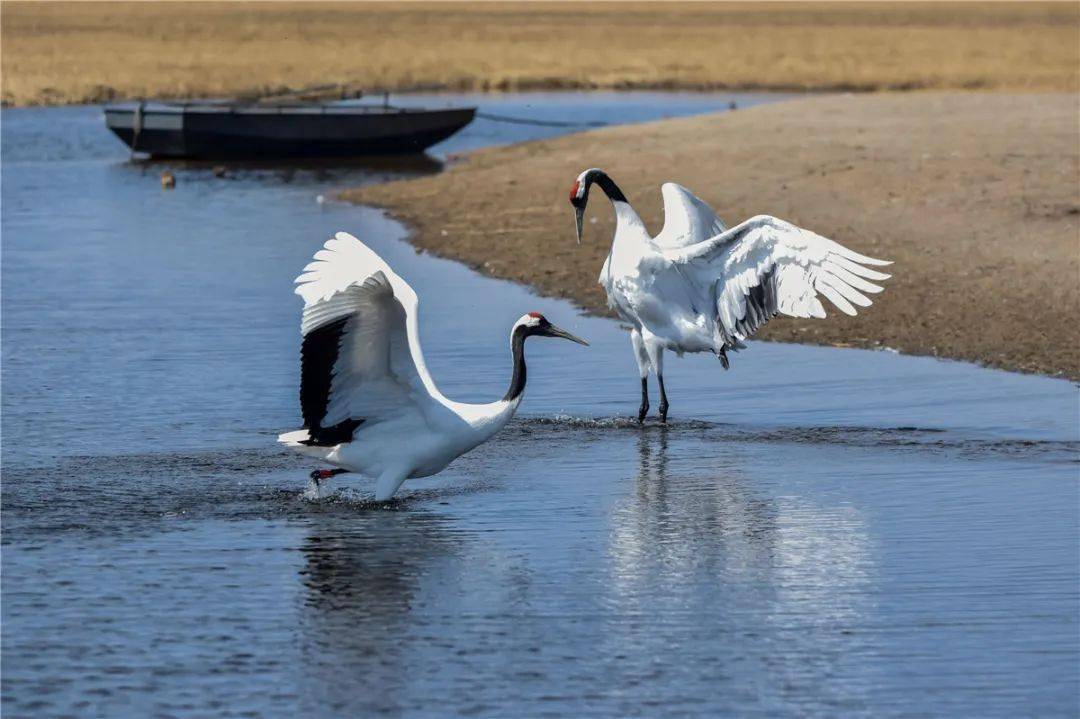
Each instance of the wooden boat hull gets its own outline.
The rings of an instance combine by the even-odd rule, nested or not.
[[[346,106],[244,107],[213,105],[155,105],[106,106],[105,113],[107,127],[134,151],[162,158],[227,159],[319,157],[349,157],[419,153],[434,144],[451,136],[472,121],[476,108],[433,110]]]

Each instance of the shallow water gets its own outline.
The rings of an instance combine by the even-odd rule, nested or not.
[[[3,710],[6,716],[287,716],[394,715],[564,716],[871,715],[1072,716],[1078,703],[1079,394],[1071,383],[889,353],[755,343],[724,372],[706,356],[668,362],[673,424],[639,429],[627,419],[638,404],[636,371],[624,332],[607,320],[579,317],[570,306],[413,251],[400,228],[375,211],[313,200],[336,186],[437,169],[437,162],[404,167],[246,167],[214,179],[209,167],[179,165],[177,189],[161,191],[156,166],[130,165],[93,108],[3,111]],[[277,449],[274,436],[297,425],[298,302],[289,283],[318,244],[338,228],[351,230],[383,255],[420,293],[422,334],[431,371],[448,396],[482,402],[501,395],[509,378],[508,326],[534,308],[594,344],[530,341],[530,378],[521,418],[497,438],[431,479],[409,481],[392,507],[372,506],[368,481],[350,478],[330,501],[312,504],[301,497],[311,463]],[[625,107],[725,107],[728,98],[595,95],[545,95],[591,119],[642,119]],[[478,122],[434,155],[552,130]],[[493,113],[528,114],[537,96],[491,98]]]

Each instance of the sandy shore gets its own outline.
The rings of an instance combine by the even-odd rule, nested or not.
[[[1080,74],[1080,6],[1070,2],[922,3],[684,3],[662,2],[575,3],[115,2],[9,2],[0,3],[0,28],[4,103],[18,105],[99,102],[113,99],[224,96],[333,84],[356,88],[486,90],[561,88],[771,89],[775,90],[990,89],[1077,91]]]
[[[576,246],[567,192],[576,174],[588,166],[601,166],[618,181],[649,226],[657,231],[662,223],[661,182],[679,181],[710,202],[730,225],[760,212],[788,219],[872,256],[894,260],[894,277],[872,307],[852,319],[834,311],[824,322],[777,318],[758,336],[763,339],[873,348],[890,347],[908,353],[970,360],[997,367],[1080,379],[1080,130],[1076,95],[944,93],[827,96],[773,104],[730,113],[611,128],[544,141],[479,151],[458,159],[440,175],[346,191],[349,200],[386,207],[416,230],[411,240],[421,248],[462,261],[486,273],[533,285],[543,294],[569,298],[591,312],[608,313],[596,276],[610,245],[614,222],[609,205],[601,198],[591,203],[584,245]]]

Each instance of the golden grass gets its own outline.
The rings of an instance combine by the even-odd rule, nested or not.
[[[1080,5],[1073,3],[684,4],[680,3],[544,4],[149,3],[3,3],[0,7],[2,98],[6,104],[73,103],[124,97],[212,96],[272,88],[295,88],[331,82],[374,88],[528,89],[546,87],[667,88],[860,89],[968,88],[1077,91],[1080,68]]]

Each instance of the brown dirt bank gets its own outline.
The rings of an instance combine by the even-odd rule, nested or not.
[[[603,167],[616,179],[654,232],[662,226],[661,182],[672,179],[692,189],[732,224],[760,212],[786,218],[871,256],[894,260],[894,277],[872,307],[852,319],[834,310],[824,322],[776,318],[758,337],[771,340],[876,347],[975,361],[1002,368],[1080,378],[1080,132],[1077,95],[930,94],[821,96],[714,115],[614,128],[471,153],[439,175],[346,191],[347,199],[386,207],[416,230],[412,239],[417,246],[464,262],[487,273],[533,285],[543,294],[570,298],[592,312],[608,313],[596,278],[611,241],[613,214],[602,195],[591,202],[584,245],[576,246],[567,192],[577,174],[587,166]]]
[[[852,3],[497,3],[149,2],[8,2],[0,3],[0,29],[4,103],[17,105],[98,102],[119,97],[200,97],[336,83],[367,88],[533,89],[550,87],[807,89],[852,90],[963,88],[1076,91],[1080,74],[1080,5],[1074,2]]]

